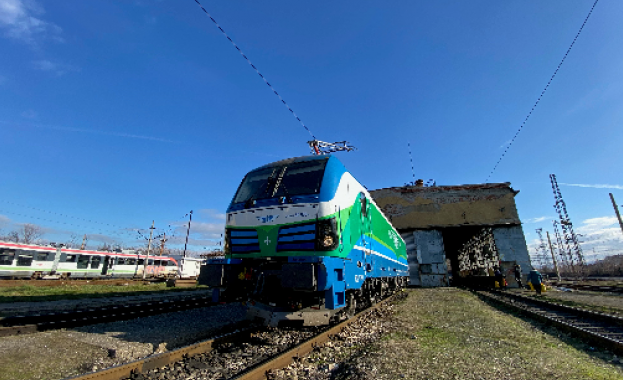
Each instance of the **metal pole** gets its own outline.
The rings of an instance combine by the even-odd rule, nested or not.
[[[609,193],[617,218],[622,231],[623,233],[623,222],[617,206],[616,204],[612,193]]]
[[[555,270],[557,275],[558,281],[561,281],[561,278],[557,264],[557,263],[554,252],[553,250],[550,236],[549,231],[546,231],[547,236],[550,250],[552,258],[554,265]]]
[[[154,221],[152,221],[152,225],[150,228],[150,235],[148,245],[148,249],[146,257],[144,260],[143,276],[142,276],[144,280],[146,277],[146,270],[148,263],[151,246],[152,238],[153,234],[153,230],[155,229],[154,225]]]
[[[193,211],[191,209],[190,213],[190,217],[188,226],[187,231],[186,239],[183,255],[184,259],[186,256],[187,245],[189,237],[190,225],[191,224]]]
[[[161,245],[160,254],[158,255],[162,256],[164,252],[164,248],[166,240],[166,232],[165,232],[161,241]]]
[[[81,246],[81,250],[84,250],[86,246],[86,241],[87,237],[85,233],[83,239]]]

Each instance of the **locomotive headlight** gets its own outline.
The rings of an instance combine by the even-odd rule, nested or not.
[[[332,236],[325,236],[323,242],[323,246],[326,247],[331,247],[333,245],[334,241]]]
[[[320,220],[317,223],[316,235],[317,239],[316,248],[319,250],[332,250],[336,248],[338,239],[336,233],[336,221],[334,217],[330,219]]]

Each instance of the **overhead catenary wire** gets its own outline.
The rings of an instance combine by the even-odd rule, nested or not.
[[[211,15],[202,5],[198,0],[194,0],[197,4],[216,26],[231,43],[234,47],[242,56],[247,62],[256,72],[269,87],[284,105],[307,131],[311,136],[313,140],[317,140],[313,133],[311,131],[296,114],[293,110],[276,90],[267,80],[260,72],[257,68],[249,59],[231,38],[227,34],[224,30]]]
[[[47,210],[39,208],[21,204],[10,201],[4,200],[0,200],[0,202],[16,206],[46,213],[83,221],[96,224],[117,228],[125,229],[128,227],[124,227],[109,223],[106,223],[93,220],[60,213]]]
[[[536,101],[522,123],[519,127],[515,134],[506,147],[504,151],[487,177],[485,181],[486,183],[495,171],[523,128],[552,82],[554,78],[557,74],[570,52],[581,33],[599,0],[595,0],[589,12],[569,47],[552,75]]]
[[[77,228],[85,230],[90,228],[84,226],[73,223],[59,221],[31,215],[24,214],[16,212],[5,210],[0,210],[0,212],[6,213],[19,216],[33,220],[37,220],[47,222],[54,224],[71,226]],[[132,232],[136,232],[140,234],[139,230],[135,229],[125,228],[121,231],[108,230],[104,230],[100,229],[96,229],[97,232],[86,233],[92,236],[95,234],[100,235],[116,235],[120,239],[133,238]],[[121,236],[126,235],[128,236]]]

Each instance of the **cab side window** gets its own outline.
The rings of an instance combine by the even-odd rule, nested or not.
[[[360,193],[360,197],[361,209],[361,213],[363,217],[367,217],[367,199],[364,193]]]

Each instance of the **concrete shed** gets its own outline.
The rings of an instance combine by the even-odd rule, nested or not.
[[[520,192],[511,188],[509,183],[493,183],[450,186],[411,186],[397,187],[374,190],[370,192],[376,203],[390,220],[406,242],[410,272],[410,284],[416,286],[448,286],[451,278],[454,285],[488,277],[495,266],[500,266],[507,274],[509,285],[515,285],[514,276],[509,273],[516,263],[521,265],[524,276],[528,273],[531,265],[526,243],[514,198]]]

